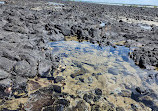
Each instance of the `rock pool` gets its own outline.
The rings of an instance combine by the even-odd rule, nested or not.
[[[53,74],[54,77],[61,76],[65,78],[65,85],[63,91],[70,94],[75,95],[81,95],[87,93],[85,92],[90,92],[97,88],[102,89],[104,95],[106,95],[109,101],[127,109],[129,108],[129,104],[131,104],[134,102],[143,102],[146,106],[157,108],[157,95],[158,87],[156,81],[152,80],[149,75],[156,75],[156,71],[149,71],[142,69],[135,65],[135,63],[130,59],[128,55],[132,52],[132,49],[122,46],[117,46],[117,49],[110,46],[101,47],[97,44],[92,44],[86,41],[82,42],[72,41],[58,41],[50,43],[50,46],[52,50],[52,54],[58,56],[60,59],[60,64],[58,69]],[[118,95],[122,95],[123,92],[130,92],[123,98],[121,96],[115,96]],[[154,104],[147,104],[151,101]],[[146,100],[145,96],[148,96],[148,100]],[[123,102],[122,99],[124,99],[127,102]],[[127,99],[128,94],[129,98]]]

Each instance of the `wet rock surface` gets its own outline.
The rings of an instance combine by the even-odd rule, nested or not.
[[[67,91],[72,88],[67,79],[74,84],[76,83],[72,81],[77,81],[76,88],[80,84],[93,85],[94,81],[102,79],[102,74],[97,72],[92,74],[92,77],[84,78],[83,74],[87,71],[83,66],[79,72],[72,73],[67,77],[61,76],[60,73],[65,71],[65,68],[59,65],[60,59],[58,56],[51,54],[53,53],[48,45],[49,42],[56,41],[65,40],[67,36],[72,36],[74,40],[87,40],[93,43],[97,43],[101,46],[111,45],[111,46],[116,47],[116,45],[124,45],[128,47],[136,47],[134,51],[129,56],[134,60],[136,64],[143,68],[149,69],[155,69],[158,65],[158,37],[157,39],[158,31],[157,16],[158,9],[145,8],[139,7],[110,6],[108,5],[67,2],[52,0],[53,2],[61,3],[59,4],[53,4],[45,1],[25,0],[4,0],[6,4],[0,4],[0,99],[0,110],[5,111],[12,110],[51,111],[95,111],[112,110],[116,111],[131,110],[155,110],[158,106],[154,100],[158,97],[153,90],[146,89],[139,87],[132,88],[135,90],[123,90],[117,89],[112,92],[105,91],[99,87],[92,87],[91,91],[86,90],[82,91],[78,90],[74,93],[73,90]],[[146,78],[146,81],[151,84],[158,84],[158,74],[154,73]],[[108,71],[112,76],[119,76],[117,69],[110,68]],[[115,77],[108,83],[116,81]],[[80,67],[81,65],[76,63],[75,66]],[[60,75],[53,75],[55,71]],[[89,66],[94,67],[90,64],[84,64]],[[124,85],[127,89],[131,87]],[[129,74],[127,71],[123,73]],[[128,79],[125,81],[133,81]],[[64,53],[62,56],[67,56]]]

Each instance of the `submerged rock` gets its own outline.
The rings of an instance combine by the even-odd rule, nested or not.
[[[126,111],[121,107],[116,107],[116,111]]]
[[[146,89],[142,87],[137,87],[136,90],[138,93],[144,95],[150,93],[149,90]]]
[[[42,60],[44,61],[39,62],[38,73],[40,77],[48,77],[52,75],[50,73],[52,69],[52,65],[51,61],[46,60]]]
[[[65,99],[60,99],[55,103],[60,104],[65,106],[69,106],[70,104],[71,103],[67,100]]]
[[[61,93],[61,87],[56,85],[53,85],[53,90],[58,93]]]
[[[91,102],[93,99],[93,95],[91,94],[84,94],[83,98],[87,103],[91,103]]]
[[[85,111],[85,110],[89,110],[88,104],[87,106],[85,102],[81,100],[82,101],[78,101],[76,107],[75,105],[74,110]]]
[[[76,73],[77,74],[72,74],[70,75],[72,78],[76,78],[75,77],[83,75],[84,74],[80,74]]]
[[[38,109],[38,111],[42,110],[43,107],[51,105],[54,103],[55,99],[52,98],[51,93],[49,95],[46,90],[46,93],[45,91],[41,91],[41,92],[38,91],[30,95],[28,102],[25,104],[24,109],[26,110],[30,110],[37,111]]]
[[[62,81],[66,79],[61,76],[57,76],[54,80],[55,83],[61,82]]]
[[[102,90],[98,88],[95,89],[95,94],[98,95],[102,95]]]
[[[94,105],[91,107],[91,111],[101,111],[100,106],[98,105]]]
[[[109,68],[108,71],[108,73],[110,73],[114,75],[118,75],[119,73],[119,71],[115,68]]]

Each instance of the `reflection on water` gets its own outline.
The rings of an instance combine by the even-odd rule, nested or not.
[[[99,88],[104,90],[104,93],[109,94],[109,98],[113,97],[112,96],[111,94],[119,94],[123,91],[130,91],[135,96],[127,101],[133,101],[131,100],[136,98],[134,98],[135,97],[139,98],[134,94],[140,93],[135,90],[138,86],[144,89],[144,91],[152,90],[152,93],[154,93],[154,96],[149,96],[151,101],[155,102],[157,105],[157,95],[158,87],[156,83],[157,82],[151,82],[151,81],[147,79],[149,72],[145,70],[141,69],[137,66],[135,64],[128,56],[128,54],[132,51],[128,48],[123,46],[119,46],[115,48],[109,46],[103,47],[101,47],[96,44],[92,44],[88,42],[66,41],[57,41],[59,42],[54,42],[50,43],[52,50],[53,55],[56,55],[60,57],[60,68],[65,69],[61,71],[58,71],[60,70],[54,72],[54,76],[62,76],[66,78],[66,86],[64,90],[64,91],[75,95],[79,91],[83,92],[85,91],[89,91],[95,88]],[[122,107],[126,107],[127,104],[126,104],[121,103]],[[151,71],[150,70],[150,74],[154,74],[157,72]],[[120,104],[118,99],[117,105],[118,104]],[[144,104],[148,104],[146,103],[144,102]],[[145,91],[144,94],[146,94]],[[153,106],[156,104],[152,105]]]
[[[5,2],[4,1],[0,1],[0,4],[5,4]]]
[[[114,48],[110,46],[105,47],[101,47],[96,44],[92,44],[88,42],[84,42],[70,41],[60,41],[58,42],[53,42],[51,43],[51,47],[54,49],[52,50],[54,54],[60,55],[60,57],[66,57],[63,55],[67,55],[67,57],[74,56],[76,56],[72,54],[75,53],[73,54],[77,53],[85,55],[86,54],[90,54],[90,55],[92,54],[97,57],[97,56],[104,57],[106,56],[111,57],[115,56],[117,59],[117,57],[121,57],[123,60],[128,61],[129,61],[128,54],[130,51],[130,49],[126,47],[122,46],[118,46],[117,48]]]
[[[137,25],[146,30],[151,30],[153,28],[149,25],[145,24],[139,24]]]

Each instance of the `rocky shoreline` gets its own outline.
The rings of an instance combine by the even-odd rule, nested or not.
[[[102,89],[97,88],[92,91],[83,93],[85,95],[72,95],[68,93],[64,93],[62,90],[64,87],[64,78],[60,77],[54,77],[52,73],[63,68],[59,66],[60,57],[52,55],[48,42],[65,40],[65,37],[70,36],[75,36],[79,40],[87,40],[93,43],[97,43],[101,46],[105,46],[110,45],[114,47],[117,45],[123,45],[129,47],[136,47],[134,51],[130,55],[137,65],[144,69],[153,70],[157,69],[158,65],[158,21],[158,8],[129,7],[125,6],[115,6],[96,4],[76,2],[70,2],[54,0],[51,2],[32,0],[27,1],[17,0],[8,1],[8,0],[4,4],[0,4],[0,99],[0,109],[3,111],[14,110],[49,111],[90,111],[110,110],[115,111],[131,110],[135,111],[144,110],[146,111],[151,110],[156,110],[158,106],[145,94],[148,92],[156,98],[158,97],[151,91],[147,91],[141,88],[135,88],[136,95],[132,92],[123,91],[119,93],[119,97],[124,99],[130,106],[122,107],[117,104],[110,102],[106,97]],[[158,82],[158,73],[149,75],[148,79],[151,81],[156,81],[156,85]],[[49,80],[46,79],[49,72],[50,76]],[[136,99],[127,100],[132,97]],[[111,97],[117,97],[117,95]]]

